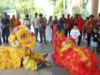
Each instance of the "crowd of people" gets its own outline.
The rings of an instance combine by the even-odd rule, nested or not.
[[[13,28],[18,26],[22,24],[28,26],[29,29],[31,29],[31,26],[32,24],[35,31],[35,35],[37,39],[38,42],[38,34],[40,34],[40,42],[38,43],[43,43],[43,40],[46,45],[48,41],[49,42],[52,42],[53,38],[65,36],[67,37],[71,37],[74,38],[77,44],[78,45],[80,46],[81,41],[82,37],[86,39],[87,41],[87,47],[92,46],[94,51],[96,52],[96,48],[98,47],[98,42],[100,45],[100,12],[97,19],[94,19],[94,15],[91,15],[89,16],[85,19],[83,19],[81,14],[75,14],[74,18],[73,16],[71,17],[69,13],[66,18],[65,13],[64,15],[63,13],[60,19],[58,19],[57,16],[56,17],[55,15],[53,20],[53,16],[50,16],[49,20],[48,20],[45,18],[44,18],[43,14],[41,14],[35,13],[34,18],[31,20],[28,15],[24,16],[26,17],[22,23],[21,22],[17,17],[16,19],[14,14],[11,19],[8,17],[7,13],[4,13],[4,18],[1,19],[0,26],[0,37],[1,35],[3,39],[3,43],[8,43],[8,37],[10,33],[13,29]],[[1,39],[0,40],[0,44],[2,44]]]

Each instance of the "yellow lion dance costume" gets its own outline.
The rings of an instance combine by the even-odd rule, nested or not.
[[[8,39],[10,43],[11,47],[0,47],[0,68],[4,69],[7,68],[14,68],[12,67],[16,68],[20,68],[22,63],[20,62],[22,62],[22,58],[24,57],[23,64],[24,68],[27,69],[36,70],[39,68],[37,67],[39,62],[38,61],[38,60],[42,60],[44,61],[45,59],[43,54],[36,53],[31,51],[31,49],[35,46],[36,40],[36,38],[33,32],[30,31],[27,26],[23,25],[21,25],[19,26],[14,28],[14,29],[10,35]]]
[[[31,34],[31,32],[28,28],[28,27],[24,25],[21,25],[15,28],[14,29],[8,39],[12,46],[15,47],[22,47],[27,48],[25,47],[29,48],[33,48],[36,42],[36,38],[33,32]]]

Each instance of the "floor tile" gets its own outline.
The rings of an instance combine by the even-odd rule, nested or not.
[[[40,75],[40,71],[33,71],[29,70],[27,74],[28,75]]]
[[[0,69],[0,75],[6,70]]]
[[[50,67],[46,68],[44,68],[40,70],[40,75],[52,75],[52,67],[48,68]]]
[[[11,68],[13,69],[7,69],[0,75],[14,75],[17,70],[18,69]]]
[[[28,72],[29,71],[23,68],[19,68],[19,70],[18,68],[14,75],[27,75]]]

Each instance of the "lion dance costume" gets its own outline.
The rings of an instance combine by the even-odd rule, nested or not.
[[[54,60],[56,64],[62,67],[66,67],[65,68],[70,71],[68,72],[72,75],[100,75],[100,70],[98,68],[99,61],[98,59],[91,50],[88,50],[88,49],[84,47],[80,47],[76,45],[74,39],[72,38],[67,38],[67,39],[64,37],[60,38],[58,38],[54,39],[54,45],[55,51],[52,55],[52,59]]]
[[[38,69],[38,65],[40,62],[41,61],[45,61],[44,55],[42,54],[37,53],[30,50],[35,46],[36,40],[36,38],[33,32],[30,31],[27,26],[23,25],[21,25],[19,26],[14,28],[8,39],[10,43],[11,46],[9,47],[1,46],[0,49],[0,68],[4,69],[7,68],[14,68],[12,67],[16,68],[20,68],[22,63],[24,67],[26,69],[36,70]],[[22,62],[22,58],[24,57],[23,64]]]

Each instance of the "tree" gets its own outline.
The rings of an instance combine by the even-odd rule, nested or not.
[[[26,13],[27,14],[33,15],[33,13],[35,9],[35,3],[34,5],[35,1],[36,0],[0,0],[0,13],[3,13],[5,11],[3,10],[16,9],[18,14],[19,15],[23,15],[24,17]],[[23,16],[22,18],[24,18]]]
[[[84,18],[85,18],[89,16],[90,14],[87,8],[87,6],[90,0],[83,0],[83,15],[82,13],[83,17]]]
[[[50,2],[52,5],[56,5],[56,2],[59,0],[50,0]]]
[[[33,13],[35,9],[35,3],[34,5],[35,1],[36,0],[15,0],[15,6],[18,12],[18,13],[22,15],[22,17],[23,19],[25,14],[33,15]]]
[[[0,12],[1,14],[4,10],[9,9],[13,9],[14,7],[14,1],[12,0],[0,0]]]
[[[54,15],[61,16],[62,12],[63,14],[64,12],[64,6],[66,11],[67,8],[68,2],[68,0],[65,0],[65,6],[64,4],[64,0],[51,0],[49,1],[53,4],[51,5],[54,5]],[[66,14],[68,13],[66,12],[64,13]]]
[[[14,9],[15,8],[14,5],[14,1],[12,0],[0,0],[0,18],[2,18],[3,17],[2,12],[3,14],[4,10]]]

